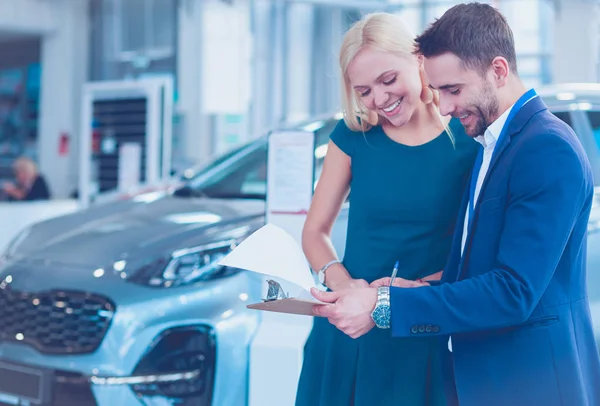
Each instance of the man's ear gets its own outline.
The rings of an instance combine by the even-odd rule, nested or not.
[[[500,56],[493,59],[491,69],[492,67],[492,71],[493,79],[496,83],[497,87],[501,87],[505,86],[508,80],[508,77],[510,73],[510,69],[508,61],[504,57],[500,57]]]

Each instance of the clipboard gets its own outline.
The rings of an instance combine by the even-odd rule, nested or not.
[[[290,314],[311,316],[320,317],[313,313],[313,306],[318,305],[320,303],[312,301],[295,298],[287,298],[272,301],[268,301],[247,305],[247,308],[251,309],[267,311]]]
[[[315,315],[313,312],[314,305],[325,304],[316,300],[309,300],[298,298],[289,297],[285,292],[279,283],[273,280],[267,280],[268,286],[267,296],[262,302],[246,305],[250,309],[268,311],[282,313],[320,317]]]

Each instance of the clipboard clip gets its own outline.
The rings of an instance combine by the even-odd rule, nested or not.
[[[289,296],[283,289],[279,283],[273,280],[267,280],[268,286],[267,297],[262,302],[268,302],[283,299],[289,298]]]

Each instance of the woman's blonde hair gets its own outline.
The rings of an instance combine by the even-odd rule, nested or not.
[[[372,13],[365,16],[351,27],[346,33],[340,50],[339,61],[341,73],[341,93],[342,111],[345,123],[353,131],[367,131],[373,126],[368,121],[368,113],[365,106],[357,100],[356,93],[352,87],[347,73],[348,67],[360,51],[367,46],[374,49],[395,54],[401,57],[410,58],[415,57],[416,44],[414,40],[415,36],[407,27],[397,15],[386,13]]]

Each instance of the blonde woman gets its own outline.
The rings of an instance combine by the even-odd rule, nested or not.
[[[306,255],[322,282],[331,290],[364,286],[391,275],[394,264],[398,262],[397,283],[403,286],[418,286],[427,281],[439,279],[450,249],[451,238],[461,199],[476,153],[476,144],[465,133],[459,122],[440,116],[436,94],[429,88],[423,72],[422,59],[415,55],[414,37],[396,15],[379,13],[366,16],[347,32],[340,51],[344,118],[333,131],[323,170],[303,232],[303,247]],[[393,406],[413,406],[444,405],[444,399],[438,352],[440,348],[437,338],[393,339],[388,329],[372,329],[368,334],[354,340],[332,326],[325,318],[316,318],[312,332],[306,344],[304,362],[297,393],[296,406]],[[350,207],[345,257],[340,263],[331,243],[330,232],[335,219],[349,193]]]

